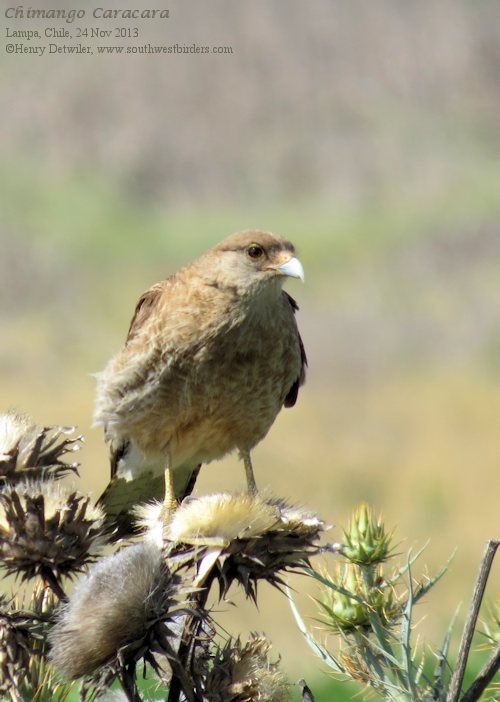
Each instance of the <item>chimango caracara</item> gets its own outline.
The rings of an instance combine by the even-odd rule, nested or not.
[[[166,514],[192,490],[201,465],[237,449],[244,463],[248,490],[257,492],[249,453],[267,434],[281,408],[293,406],[305,377],[306,357],[295,319],[296,303],[281,287],[287,277],[303,278],[303,269],[290,242],[276,235],[260,231],[245,231],[229,237],[167,279],[154,285],[139,298],[124,347],[98,376],[95,425],[103,425],[111,454],[111,481],[100,500],[108,515],[123,530],[128,530],[129,510],[136,503],[163,497]]]

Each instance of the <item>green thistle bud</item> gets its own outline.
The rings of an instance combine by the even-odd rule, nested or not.
[[[319,603],[326,617],[324,623],[336,631],[347,631],[369,625],[369,605],[365,602],[364,583],[358,568],[350,563],[343,566],[338,565],[334,577],[326,576],[332,585],[323,588],[322,597]],[[356,597],[351,597],[346,593],[350,592]]]
[[[325,586],[322,591],[322,598],[318,603],[326,616],[322,621],[336,632],[341,631],[347,632],[355,629],[367,627],[371,625],[370,619],[373,614],[377,616],[383,624],[387,623],[401,610],[391,588],[380,588],[381,579],[380,574],[376,571],[373,578],[367,579],[362,567],[352,563],[346,563],[342,566],[338,564],[334,577],[328,575],[323,577],[331,584]]]
[[[343,555],[351,562],[361,565],[368,565],[382,562],[388,557],[392,535],[386,532],[384,524],[380,516],[376,519],[369,505],[362,503],[354,512],[347,531],[344,531],[344,542],[342,550]]]

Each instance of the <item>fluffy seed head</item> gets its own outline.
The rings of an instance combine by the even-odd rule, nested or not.
[[[233,582],[238,582],[243,586],[247,596],[255,600],[258,581],[263,579],[278,587],[283,585],[282,574],[288,570],[308,565],[309,557],[318,551],[317,542],[324,528],[323,523],[315,516],[298,507],[291,507],[283,502],[258,496],[220,494],[200,498],[184,504],[178,509],[169,527],[169,537],[174,541],[174,550],[178,550],[184,544],[187,552],[191,548],[193,562],[197,563],[200,582],[211,574],[219,581],[221,598],[226,594]]]
[[[22,438],[30,434],[36,429],[35,424],[28,415],[20,413],[14,410],[10,410],[7,412],[0,414],[0,460],[6,461],[13,452],[18,448]]]
[[[162,518],[163,503],[158,501],[153,501],[139,504],[134,507],[131,512],[136,526],[139,530],[146,541],[156,544],[160,549],[163,545],[163,536],[164,526]]]
[[[49,571],[56,580],[61,576],[78,573],[95,558],[96,553],[104,542],[104,516],[101,509],[90,504],[90,500],[59,482],[49,481],[20,483],[16,486],[6,486],[0,493],[0,564],[10,573],[18,574],[25,580],[39,575],[44,577]]]
[[[50,635],[52,647],[51,660],[68,680],[92,673],[95,669],[107,663],[129,665],[142,657],[153,663],[153,652],[166,652],[168,632],[165,622],[181,611],[176,600],[182,592],[180,579],[168,570],[161,551],[155,544],[141,543],[126,548],[99,561],[85,577],[76,584],[69,602],[61,607],[59,618]]]
[[[246,493],[233,495],[226,493],[220,493],[186,501],[175,513],[169,528],[169,537],[172,541],[193,544],[228,546],[234,539],[248,539],[262,535],[279,523],[279,513],[276,507],[259,496],[252,496]]]

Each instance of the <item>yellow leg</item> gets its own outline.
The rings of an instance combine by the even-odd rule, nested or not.
[[[243,461],[245,470],[247,485],[247,490],[250,495],[255,496],[258,492],[254,476],[253,469],[250,456],[250,452],[247,450],[240,451],[240,455]]]
[[[161,517],[163,524],[163,529],[164,537],[167,537],[168,528],[174,514],[178,506],[178,502],[176,498],[174,486],[174,479],[173,472],[170,467],[171,463],[170,452],[167,450],[167,457],[164,477],[165,475],[165,494],[161,513]]]
[[[178,503],[175,494],[173,472],[171,469],[167,468],[165,470],[165,490],[164,505],[164,509],[166,513],[173,513],[177,507]]]

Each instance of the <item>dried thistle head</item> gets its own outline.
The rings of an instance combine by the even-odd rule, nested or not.
[[[310,557],[318,551],[317,542],[324,528],[323,523],[315,516],[298,507],[291,507],[283,502],[258,496],[221,494],[204,497],[184,503],[177,511],[168,527],[168,536],[175,542],[174,550],[181,550],[183,543],[187,552],[191,546],[192,561],[198,564],[198,584],[210,574],[218,580],[221,598],[226,594],[233,582],[241,583],[248,597],[255,600],[258,580],[263,579],[278,587],[283,586],[282,574],[289,570],[307,565]]]
[[[13,690],[19,690],[21,684],[28,674],[30,662],[34,650],[33,621],[33,616],[28,613],[18,610],[14,603],[8,601],[2,594],[0,600],[0,696],[7,695]]]
[[[63,460],[66,454],[72,453],[80,449],[83,438],[79,436],[68,438],[74,431],[74,427],[65,427],[57,426],[38,428],[29,416],[13,410],[0,414],[0,487],[7,484],[14,485],[21,481],[29,479],[37,479],[60,478],[70,472],[77,472],[78,463],[67,463]]]
[[[209,660],[204,662],[207,666],[200,680],[200,686],[203,691],[203,699],[209,702],[283,702],[288,699],[288,685],[279,667],[279,661],[271,662],[269,656],[270,644],[263,635],[252,634],[250,639],[243,645],[239,638],[235,640],[230,640],[221,648],[217,648]]]
[[[9,573],[19,574],[23,580],[39,576],[45,579],[59,580],[61,576],[71,576],[82,571],[86,565],[94,560],[97,552],[105,543],[104,526],[104,515],[101,509],[90,504],[90,499],[78,493],[59,482],[50,481],[20,483],[15,486],[6,486],[0,492],[0,565]]]
[[[35,692],[42,688],[47,691],[47,666],[43,663],[46,652],[46,632],[55,600],[50,590],[40,586],[35,586],[26,603],[26,593],[9,600],[5,596],[0,596],[0,697],[8,692],[11,700],[37,699]]]
[[[168,625],[184,612],[179,601],[185,594],[180,577],[169,571],[161,550],[152,543],[141,543],[130,546],[99,561],[83,579],[76,584],[69,602],[61,606],[57,621],[49,636],[52,647],[51,660],[67,680],[90,674],[99,667],[109,664],[113,672],[107,679],[108,685],[122,668],[133,666],[141,658],[156,666],[154,654],[171,655],[169,640],[170,632]]]

